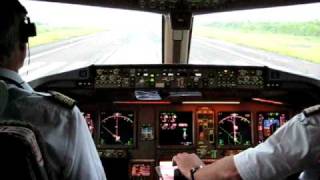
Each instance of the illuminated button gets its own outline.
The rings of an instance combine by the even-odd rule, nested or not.
[[[211,158],[216,159],[217,157],[217,150],[211,150],[210,154]]]
[[[165,83],[157,83],[156,82],[155,87],[160,88],[164,88],[165,87]]]

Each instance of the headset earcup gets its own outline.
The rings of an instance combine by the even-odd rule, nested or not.
[[[23,24],[21,26],[20,32],[21,36],[20,39],[22,43],[26,43],[28,42],[28,38],[31,37],[37,36],[36,35],[36,27],[34,23],[31,23],[29,18],[27,16],[27,22],[23,22]]]

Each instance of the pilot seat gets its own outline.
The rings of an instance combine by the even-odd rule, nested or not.
[[[0,148],[0,179],[5,180],[53,180],[55,179],[52,173],[46,154],[44,143],[38,131],[30,124],[22,121],[3,118],[2,114],[5,111],[9,93],[6,83],[0,80]]]

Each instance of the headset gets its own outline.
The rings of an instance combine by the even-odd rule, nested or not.
[[[25,16],[23,20],[20,23],[19,35],[19,39],[21,43],[28,43],[29,36],[30,37],[36,36],[36,28],[35,24],[31,22],[29,17],[27,16]],[[24,6],[18,1],[20,0],[7,0],[3,2],[1,2],[1,10],[3,14],[1,15],[5,15],[7,12],[8,14],[7,15],[12,15],[12,13],[18,13],[27,14],[28,13]]]
[[[28,42],[29,38],[29,37],[33,37],[37,35],[35,23],[33,23],[31,22],[29,17],[27,16],[25,16],[23,20],[20,23],[19,35],[19,39],[20,43],[27,43],[27,48],[29,49],[29,44]],[[27,15],[28,12],[27,11],[23,5],[22,6],[18,0],[11,0],[5,3],[7,4],[10,10],[10,7],[12,11],[19,12]],[[30,50],[29,50],[28,51],[28,66],[30,63]],[[29,71],[28,69],[27,73],[27,75]]]
[[[36,28],[35,23],[33,23],[31,22],[29,17],[27,15],[20,25],[20,33],[19,31],[20,37],[20,43],[27,43],[28,53],[28,67],[30,64],[30,52],[29,45],[28,41],[29,37],[33,37],[37,35],[36,30]],[[27,71],[27,76],[29,73],[29,68]]]
[[[25,43],[27,43],[28,42],[28,38],[31,37],[32,37],[36,36],[37,32],[36,34],[36,28],[35,24],[30,21],[30,18],[26,16],[25,19],[20,26],[20,42]]]

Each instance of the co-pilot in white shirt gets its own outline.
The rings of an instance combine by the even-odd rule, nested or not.
[[[299,178],[305,180],[316,180],[320,179],[320,111],[319,111],[307,117],[302,113],[297,115],[279,129],[263,143],[255,147],[242,152],[234,156],[234,161],[237,169],[244,180],[279,180],[284,179],[289,175],[294,173],[303,171]]]
[[[15,72],[0,68],[0,79],[4,79],[8,83],[9,89],[9,97],[8,104],[3,116],[7,118],[21,120],[29,122],[35,126],[40,132],[44,138],[48,154],[53,166],[54,173],[59,175],[60,179],[85,180],[105,180],[106,178],[101,162],[85,121],[78,108],[77,107],[69,108],[66,107],[34,92],[30,86],[22,80],[20,76]]]

